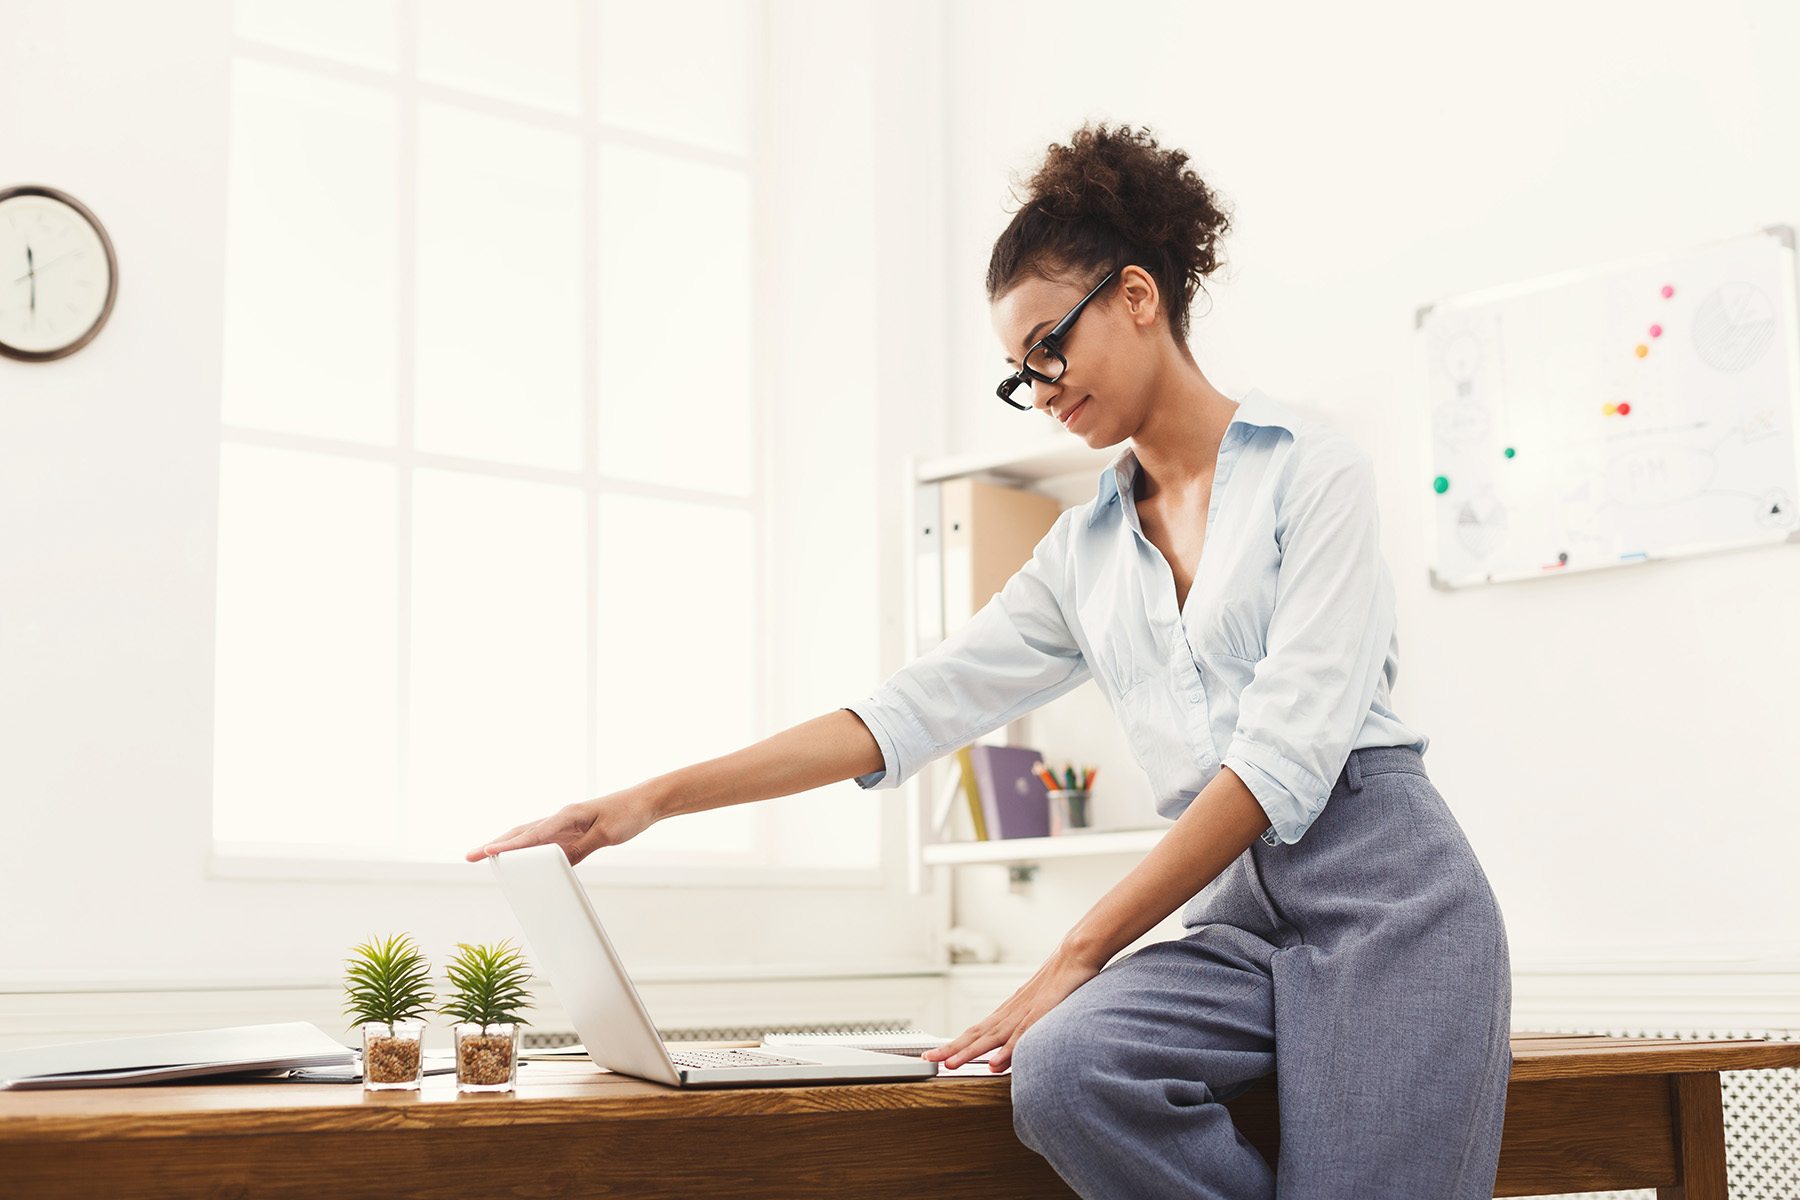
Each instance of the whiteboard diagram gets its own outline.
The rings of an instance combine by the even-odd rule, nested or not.
[[[1633,564],[1661,558],[1800,538],[1796,480],[1800,448],[1800,326],[1796,316],[1794,235],[1790,226],[1777,226],[1744,236],[1446,299],[1418,310],[1415,338],[1424,353],[1433,586],[1451,588]]]

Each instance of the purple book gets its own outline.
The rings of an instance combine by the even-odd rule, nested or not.
[[[1042,757],[1037,750],[1025,747],[974,744],[969,747],[989,839],[1007,839],[1025,837],[1046,837],[1050,834],[1047,790],[1042,780],[1033,773],[1031,765]]]

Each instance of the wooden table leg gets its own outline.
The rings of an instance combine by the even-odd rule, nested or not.
[[[1671,1079],[1678,1131],[1681,1185],[1657,1188],[1658,1200],[1728,1200],[1721,1078],[1718,1072],[1676,1074]]]

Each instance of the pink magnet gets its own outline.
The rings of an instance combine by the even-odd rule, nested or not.
[[[1665,284],[1661,289],[1661,294],[1663,298],[1670,298],[1674,293],[1674,289],[1672,285]]]
[[[1649,328],[1649,334],[1653,339],[1661,336],[1663,332],[1663,327],[1659,324],[1652,324]]]

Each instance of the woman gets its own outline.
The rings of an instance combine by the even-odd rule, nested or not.
[[[1015,371],[999,388],[1007,402],[1048,413],[1092,447],[1130,442],[1101,475],[1095,500],[1064,512],[1029,560],[969,623],[858,702],[751,746],[514,829],[468,857],[554,840],[576,861],[669,815],[800,791],[852,777],[864,788],[897,786],[926,763],[1094,678],[1122,723],[1172,827],[1065,937],[1059,948],[1005,1004],[928,1057],[955,1067],[988,1050],[995,1070],[1011,1064],[1015,1130],[1084,1198],[1473,1200],[1492,1196],[1510,1060],[1510,961],[1502,916],[1483,870],[1421,761],[1429,739],[1402,722],[1389,702],[1397,670],[1394,593],[1380,546],[1371,459],[1335,430],[1253,390],[1236,403],[1209,383],[1187,346],[1189,304],[1230,221],[1179,150],[1162,150],[1146,131],[1098,126],[1050,148],[1025,203],[995,244],[986,280],[994,328]],[[1238,1132],[1222,1102],[1274,1071],[1282,1120],[1278,1175]],[[1181,906],[1185,935],[1112,958]]]

